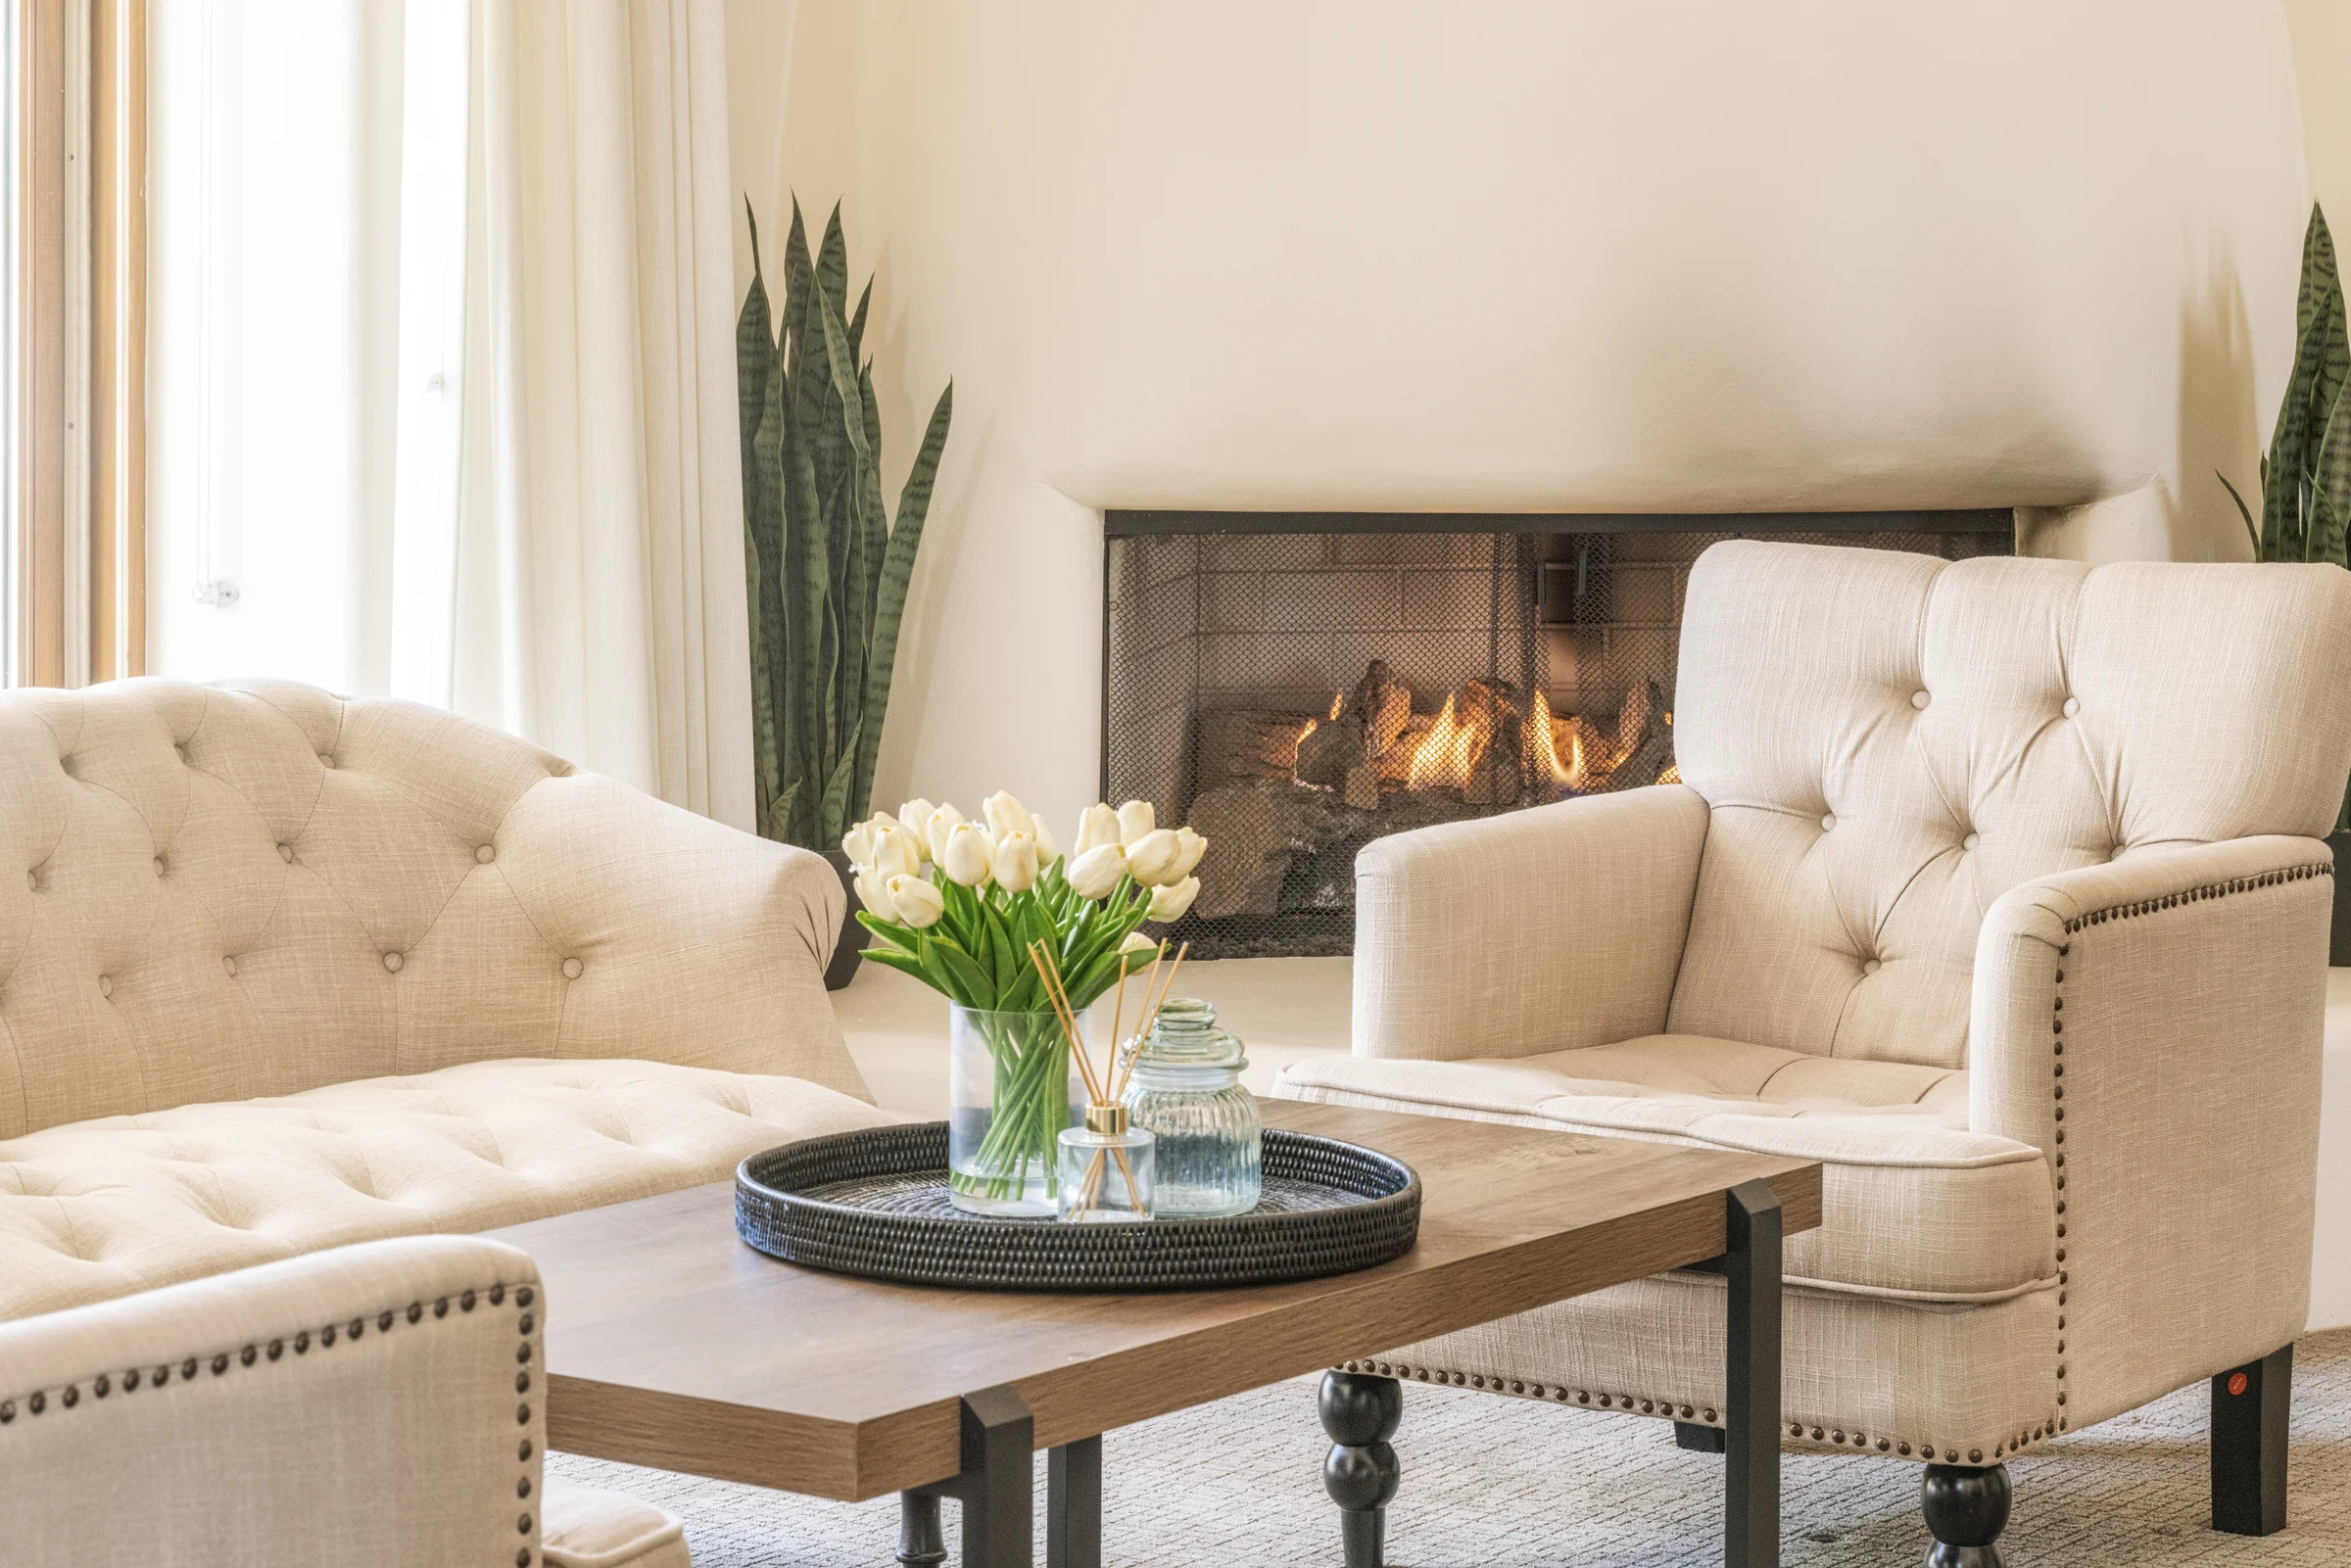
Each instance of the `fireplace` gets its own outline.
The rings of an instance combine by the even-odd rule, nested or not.
[[[1672,716],[1681,603],[1690,564],[1712,542],[1745,535],[1915,551],[1954,558],[2013,551],[2011,513],[1977,510],[1812,514],[1600,515],[1302,514],[1111,511],[1106,522],[1103,797],[1151,800],[1163,825],[1188,822],[1213,840],[1196,905],[1171,931],[1202,958],[1351,953],[1356,851],[1384,834],[1673,779]]]

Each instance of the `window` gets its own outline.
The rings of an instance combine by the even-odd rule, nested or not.
[[[76,686],[144,670],[145,146],[146,142],[145,0],[18,0],[7,15],[6,297],[4,357],[6,447],[6,676],[11,684]]]

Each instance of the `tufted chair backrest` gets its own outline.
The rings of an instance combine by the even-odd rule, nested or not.
[[[1685,607],[1673,728],[1679,771],[1711,808],[1696,900],[1667,1027],[1817,1054],[1964,1067],[1975,939],[1991,903],[2023,880],[2173,846],[2274,833],[2320,837],[2331,831],[2351,767],[2351,573],[2329,565],[2113,564],[1993,557],[1954,562],[1897,552],[1734,540],[1710,547],[1693,567]]]
[[[515,810],[532,790],[619,790],[533,746],[436,710],[390,700],[345,700],[294,684],[251,683],[230,689],[136,680],[77,692],[26,689],[0,694],[0,1137],[85,1117],[270,1094],[489,1058],[591,1054],[566,1048],[565,1001],[580,961],[564,950],[593,915],[575,883],[593,845],[561,842],[549,815]]]

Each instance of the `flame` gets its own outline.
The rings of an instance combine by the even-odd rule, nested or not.
[[[1584,747],[1583,725],[1571,719],[1565,726],[1568,738],[1568,755],[1562,760],[1558,748],[1558,731],[1545,692],[1537,689],[1523,729],[1530,775],[1539,778],[1545,776],[1565,788],[1580,789],[1589,786],[1590,774]]]
[[[1457,699],[1451,693],[1415,750],[1407,775],[1409,788],[1465,787],[1471,764],[1483,738],[1474,727],[1457,718]]]
[[[1345,694],[1341,692],[1334,692],[1333,700],[1328,710],[1327,719],[1334,722],[1340,718],[1345,702]]]

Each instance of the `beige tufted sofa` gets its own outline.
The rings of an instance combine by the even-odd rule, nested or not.
[[[1988,1470],[2018,1451],[2289,1346],[2306,1320],[2333,825],[2351,760],[2351,575],[2332,567],[1944,561],[1887,552],[1733,541],[1708,549],[1689,578],[1674,720],[1682,783],[1380,839],[1360,857],[1354,1054],[1290,1068],[1278,1091],[1301,1098],[1790,1155],[1826,1163],[1826,1223],[1787,1246],[1785,1402],[1788,1444]],[[1721,1280],[1671,1274],[1422,1346],[1367,1349],[1362,1370],[1718,1425],[1724,1333]]]
[[[840,882],[821,859],[706,822],[508,737],[431,709],[266,682],[215,687],[139,680],[73,692],[26,689],[0,694],[0,1321],[342,1245],[409,1233],[473,1231],[726,1177],[744,1154],[794,1137],[883,1121],[843,1047],[820,976],[841,918]]]

